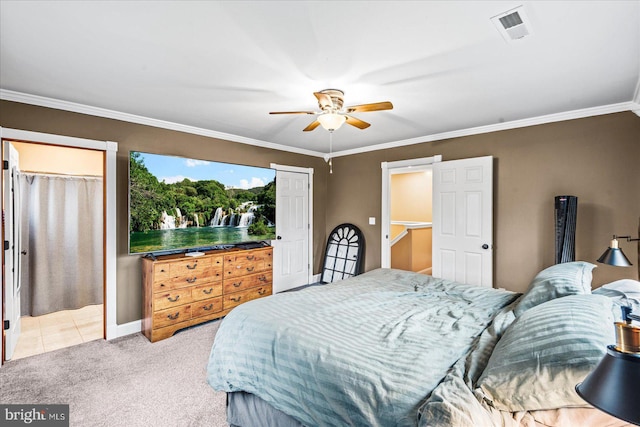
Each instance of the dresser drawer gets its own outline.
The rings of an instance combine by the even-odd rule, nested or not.
[[[197,286],[216,281],[221,279],[221,274],[211,274],[210,270],[201,270],[199,274],[195,274],[179,277],[175,277],[159,282],[153,282],[153,292],[164,292],[181,288]]]
[[[192,301],[192,293],[190,289],[186,288],[184,289],[180,289],[172,290],[165,292],[159,292],[154,294],[154,303],[153,307],[154,311],[161,310],[181,305],[186,304]]]
[[[192,318],[196,318],[202,316],[214,313],[222,310],[222,297],[218,297],[209,299],[196,302],[192,304]]]
[[[222,282],[215,282],[213,283],[209,283],[192,288],[191,295],[193,301],[197,301],[214,297],[222,294]]]
[[[178,288],[176,287],[178,286],[174,286],[169,278],[164,279],[166,280],[158,281],[154,281],[152,287],[153,293],[160,292],[164,292]]]
[[[232,277],[237,277],[255,273],[265,270],[265,259],[263,251],[250,251],[248,252],[236,253],[225,256],[224,263],[225,278]]]
[[[269,285],[261,286],[243,291],[223,295],[223,309],[226,310],[237,306],[248,301],[264,297],[272,294],[272,287],[270,283]]]
[[[166,263],[161,263],[153,265],[153,282],[161,282],[170,279],[170,264]]]
[[[233,278],[227,278],[224,284],[224,293],[228,293],[235,292],[258,286],[272,284],[272,271],[267,271],[269,272],[260,273],[248,276],[244,276]]]
[[[157,328],[174,324],[190,320],[191,316],[191,305],[187,304],[187,305],[178,306],[176,307],[154,312],[153,317],[153,322],[154,328]]]
[[[196,275],[201,275],[203,271],[211,271],[212,261],[212,257],[204,257],[194,258],[190,257],[184,260],[172,263],[170,269],[171,278]]]
[[[272,268],[273,252],[271,248],[264,250],[261,251],[260,256],[262,259],[264,263],[264,269],[267,270],[271,270]]]
[[[212,272],[212,267],[205,268],[207,269],[202,269],[198,272],[192,272],[191,274],[187,274],[183,276],[173,277],[170,282],[172,289],[184,287],[190,287],[202,285],[211,282],[217,281],[221,279],[221,274]]]

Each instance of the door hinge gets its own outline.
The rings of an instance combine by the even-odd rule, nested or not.
[[[9,168],[9,164],[8,160],[4,160],[3,163],[3,168],[4,170],[8,170]]]
[[[4,320],[4,322],[3,329],[5,330],[9,330],[10,328],[10,321],[8,320]]]
[[[4,243],[4,250],[9,250],[10,248],[10,242],[5,240]]]

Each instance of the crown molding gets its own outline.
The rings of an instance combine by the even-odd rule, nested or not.
[[[337,157],[358,154],[366,152],[389,149],[404,146],[467,136],[501,131],[544,124],[615,113],[626,111],[632,111],[640,115],[640,104],[632,102],[626,102],[624,103],[614,104],[540,116],[536,117],[465,129],[429,135],[370,146],[349,150],[345,150],[332,153],[332,157]]]
[[[73,112],[128,122],[209,137],[277,150],[318,157],[323,157],[325,153],[292,147],[221,132],[142,116],[82,104],[8,90],[0,89],[0,99]]]
[[[388,149],[417,144],[526,127],[627,111],[631,111],[640,116],[640,81],[639,81],[633,101],[564,112],[513,121],[434,134],[347,150],[327,153],[287,146],[207,129],[130,114],[102,108],[7,90],[0,88],[0,99],[102,117],[193,134],[272,149],[323,158],[327,161],[332,158]]]
[[[630,109],[637,115],[640,116],[640,77],[636,86],[636,90],[634,95],[633,102],[636,105]]]

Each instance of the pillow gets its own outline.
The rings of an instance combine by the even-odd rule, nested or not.
[[[596,366],[605,354],[607,346],[615,341],[611,302],[607,297],[589,294],[569,296],[546,302],[530,309],[512,323],[497,344],[477,384],[486,401],[497,409],[510,412],[552,409],[569,406],[584,406],[588,404],[578,396],[574,389]]]
[[[623,321],[621,307],[631,307],[633,313],[637,313],[640,312],[640,282],[632,279],[623,279],[606,284],[594,290],[593,294],[603,295],[610,298],[613,304],[612,310],[613,310],[615,321]]]
[[[525,294],[521,298],[519,303],[514,310],[516,317],[521,315],[527,310],[537,305],[553,299],[565,296],[579,294],[587,294],[591,293],[591,289],[592,271],[596,266],[590,263],[581,261],[557,264],[543,270],[534,278]]]

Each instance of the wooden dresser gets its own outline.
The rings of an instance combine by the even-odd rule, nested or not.
[[[142,331],[152,343],[172,336],[177,330],[224,316],[233,308],[245,302],[272,294],[272,247],[245,250],[237,249],[209,251],[198,257],[189,257],[182,254],[160,256],[156,259],[142,258],[143,292],[143,308]]]

